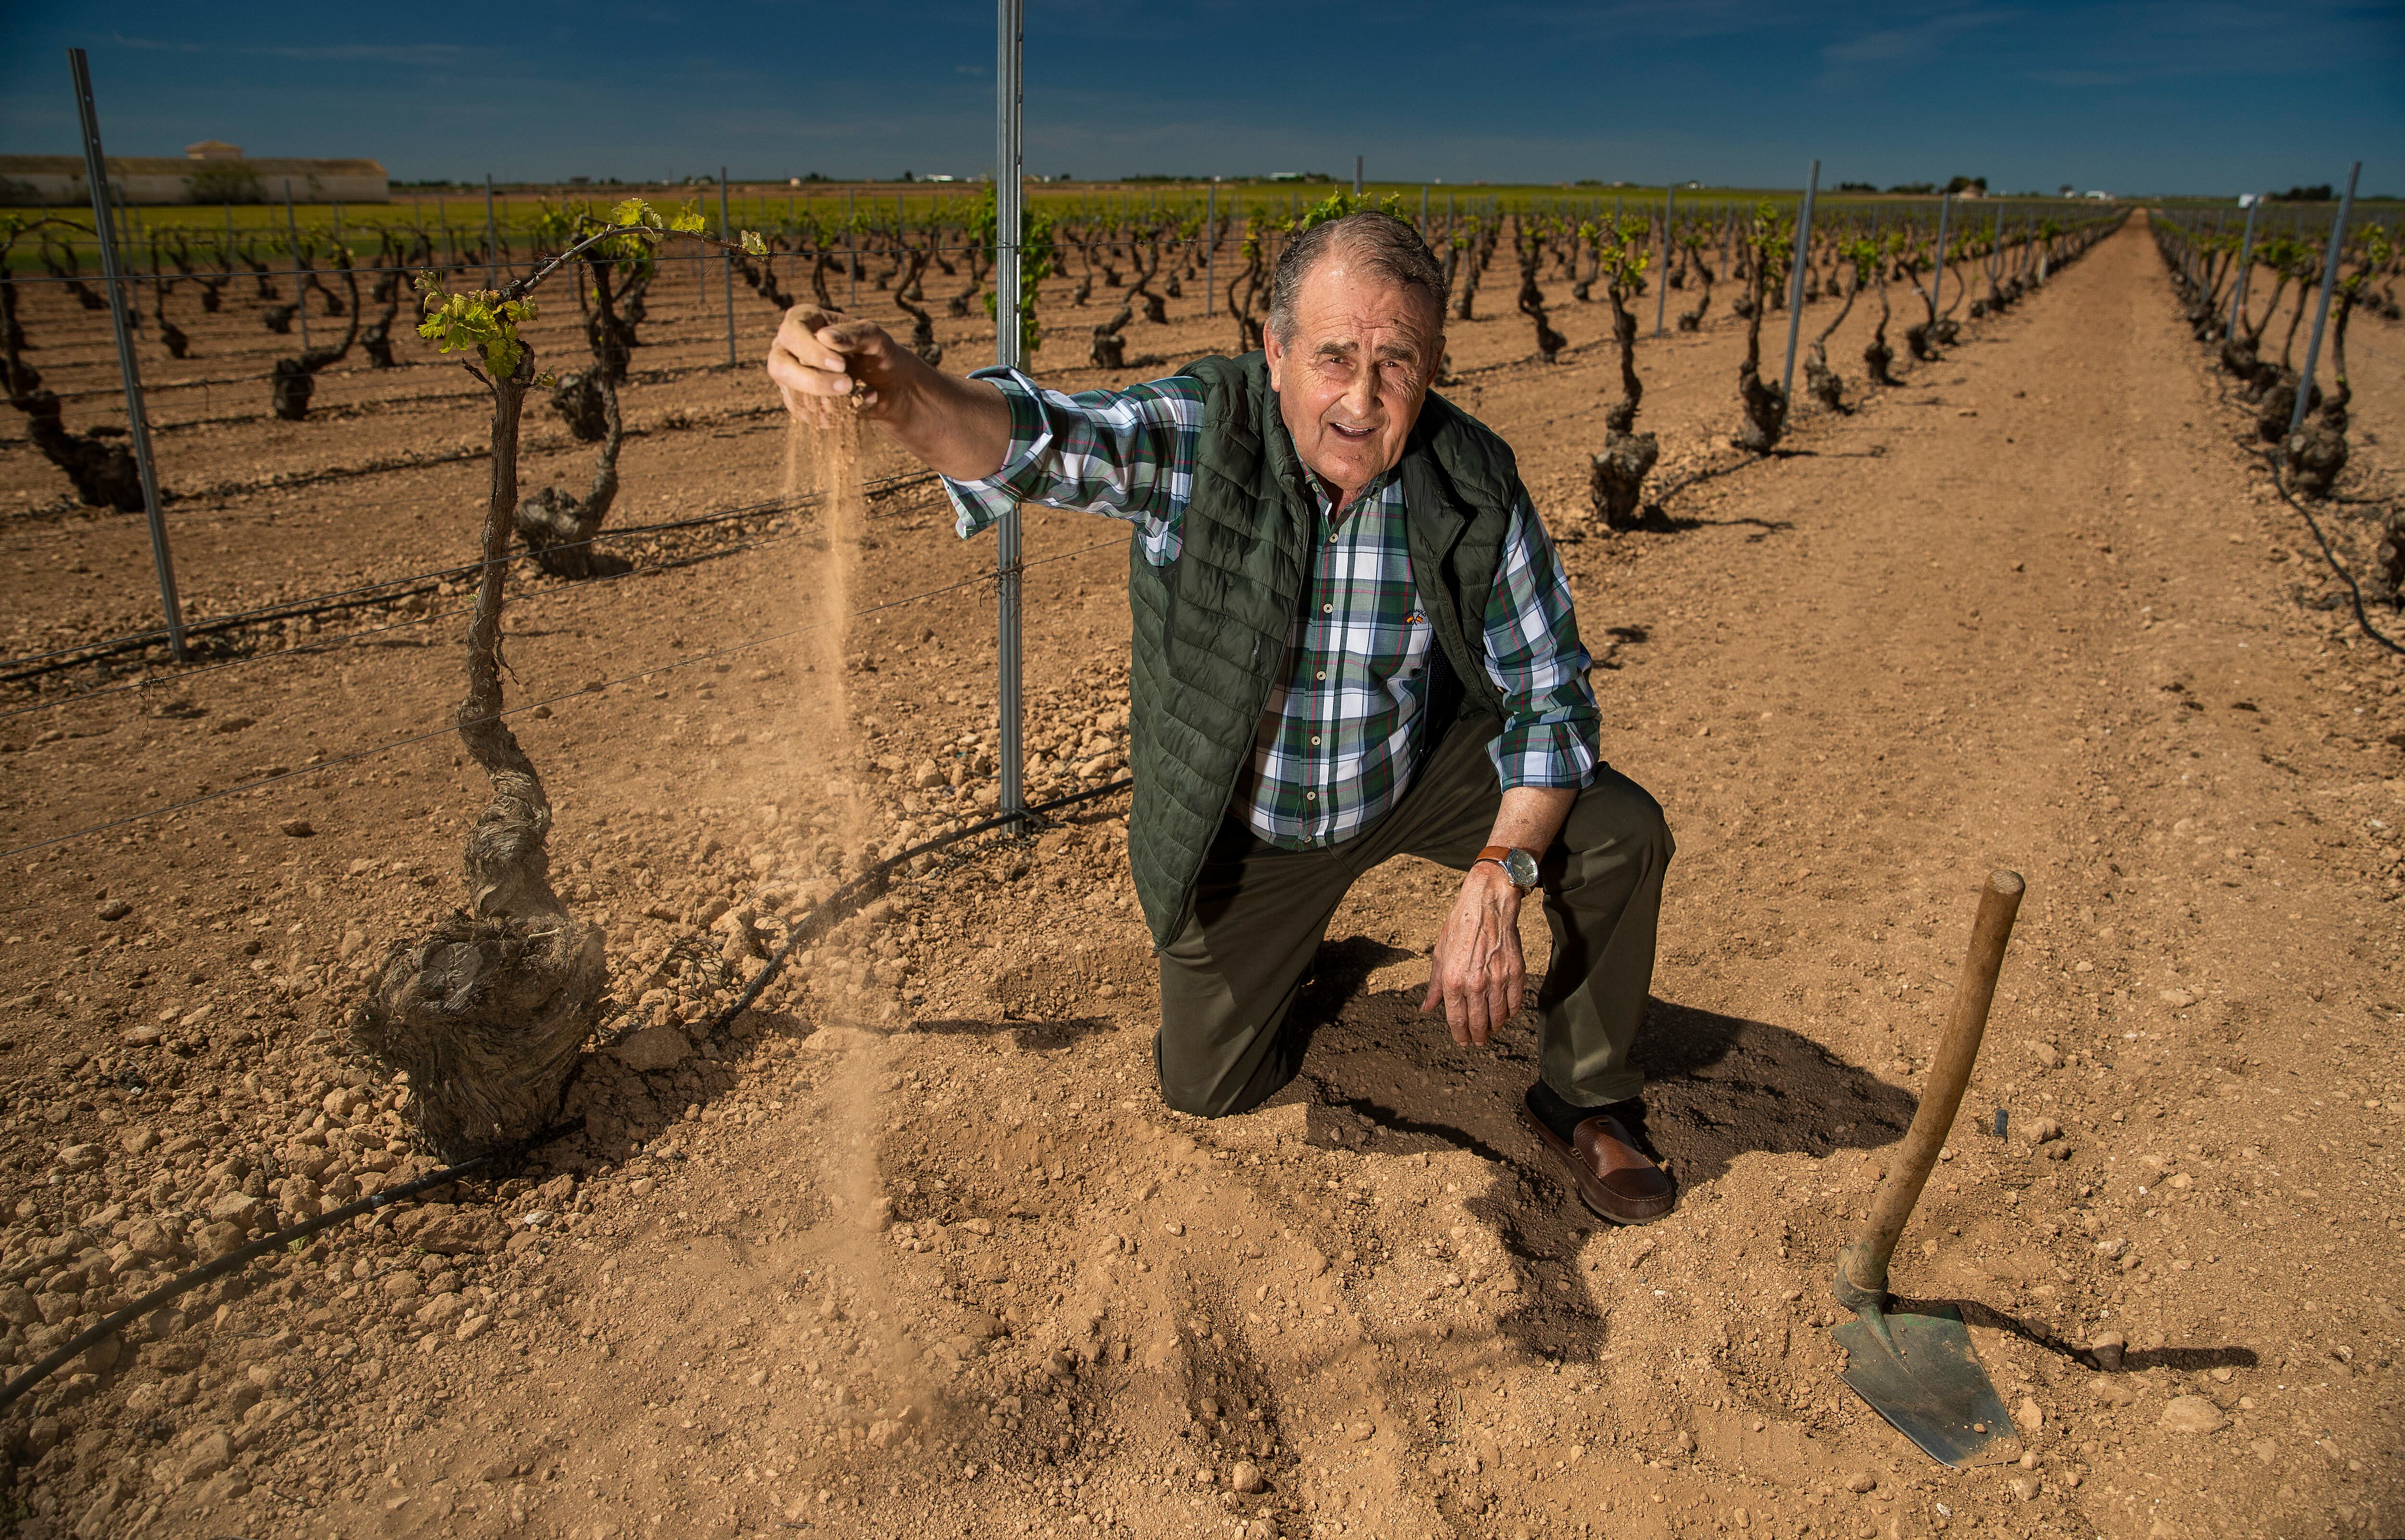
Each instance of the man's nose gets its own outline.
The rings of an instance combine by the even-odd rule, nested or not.
[[[1366,421],[1375,410],[1378,396],[1376,369],[1370,367],[1356,370],[1342,398],[1345,410],[1357,423]]]

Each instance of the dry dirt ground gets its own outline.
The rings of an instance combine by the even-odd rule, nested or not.
[[[1302,1081],[1259,1113],[1209,1124],[1164,1113],[1151,1089],[1152,978],[1108,798],[1042,835],[933,861],[781,974],[727,1034],[703,1029],[788,921],[861,865],[992,802],[991,550],[959,543],[923,483],[873,498],[840,651],[819,645],[827,527],[815,504],[632,545],[633,576],[582,587],[527,578],[511,617],[518,732],[552,785],[565,890],[609,931],[622,1043],[593,1053],[570,1099],[586,1128],[511,1179],[390,1208],[196,1294],[77,1363],[7,1415],[7,1519],[22,1536],[1315,1535],[2368,1535],[2401,1531],[2398,1306],[2400,669],[2354,634],[2186,330],[2142,220],[1852,414],[1807,413],[1783,455],[1738,465],[1729,328],[1646,348],[1647,411],[1680,489],[1659,531],[1584,534],[1584,470],[1611,377],[1597,348],[1537,366],[1520,317],[1456,327],[1459,395],[1512,439],[1574,574],[1612,760],[1663,799],[1679,839],[1643,1061],[1681,1210],[1641,1231],[1600,1227],[1580,1211],[1509,1115],[1534,1066],[1530,1032],[1468,1053],[1413,1013],[1453,877],[1407,861],[1373,873],[1340,913],[1307,1005],[1321,1025]],[[441,727],[459,687],[452,594],[254,633],[149,687],[85,668],[7,705],[0,961],[5,1354],[17,1365],[218,1244],[429,1169],[402,1134],[405,1088],[343,1055],[342,1015],[384,946],[455,900],[457,839],[482,791]],[[329,423],[218,422],[161,436],[199,614],[465,560],[483,466],[398,462],[476,441],[475,399],[381,406],[368,374],[328,382]],[[1960,1302],[2028,1451],[2021,1465],[1958,1475],[1920,1458],[1838,1380],[1830,1263],[1916,1102],[1982,873],[2002,864],[2030,879],[1979,1077],[1897,1263],[1902,1294]],[[1113,777],[1124,717],[1123,534],[1041,511],[1029,517],[1032,781],[1048,793]],[[624,525],[780,498],[795,474],[755,371],[710,373],[701,327],[642,362],[694,371],[636,386]],[[59,510],[54,478],[21,446],[0,446],[15,654],[147,623],[139,521]],[[1134,331],[1132,351],[1187,357],[1230,329],[1191,318]],[[584,452],[552,446],[529,479],[581,477]],[[1556,323],[1591,344],[1601,309],[1563,303]],[[839,672],[848,732],[814,726]],[[771,317],[739,294],[750,355]],[[954,363],[991,346],[952,323]],[[1831,349],[1852,375],[1860,316]]]

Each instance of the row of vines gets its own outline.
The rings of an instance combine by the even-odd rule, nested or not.
[[[2191,213],[2156,216],[2155,238],[2181,296],[2185,317],[2199,343],[2209,347],[2235,399],[2253,412],[2255,439],[2284,470],[2284,484],[2308,497],[2371,511],[2380,524],[2370,587],[2376,598],[2405,606],[2405,507],[2371,489],[2349,497],[2340,488],[2355,455],[2350,432],[2356,393],[2348,358],[2349,331],[2357,314],[2366,311],[2390,320],[2405,318],[2396,291],[2405,265],[2397,231],[2374,217],[2351,221],[2342,231],[2286,217],[2250,231],[2223,214],[2210,218]],[[2308,366],[2299,344],[2310,345],[2307,316],[2325,313],[2327,361]],[[2285,304],[2288,314],[2274,336],[2271,329]]]
[[[1647,461],[1633,430],[1640,390],[1634,362],[1643,299],[1659,281],[1680,296],[1675,327],[1693,333],[1725,313],[1748,328],[1739,443],[1759,454],[1777,444],[1788,412],[1782,389],[1760,371],[1761,323],[1785,310],[1796,211],[1770,202],[1633,210],[1618,200],[1559,200],[1513,207],[1496,198],[1438,207],[1388,196],[1381,206],[1419,225],[1444,265],[1451,315],[1466,321],[1504,301],[1530,322],[1534,357],[1551,364],[1568,344],[1550,321],[1544,284],[1568,285],[1573,302],[1612,305],[1625,395],[1610,471],[1598,470],[1597,510],[1613,527],[1632,517]],[[142,339],[178,361],[193,357],[191,316],[250,312],[263,340],[299,336],[288,351],[242,352],[275,418],[306,421],[320,375],[347,362],[373,373],[425,361],[410,343],[415,275],[433,272],[447,289],[493,289],[545,267],[596,209],[556,203],[514,230],[393,223],[271,230],[145,223],[125,263]],[[992,198],[977,203],[816,212],[795,201],[760,233],[760,249],[641,262],[578,285],[572,329],[582,332],[587,361],[556,374],[549,404],[573,436],[615,456],[617,393],[645,336],[655,287],[690,282],[704,303],[720,267],[776,313],[805,298],[832,312],[856,309],[865,291],[898,311],[917,352],[941,361],[935,319],[993,315]],[[1301,228],[1357,204],[1341,193],[1310,207],[1147,210],[1128,200],[1036,206],[1024,232],[1022,327],[1030,356],[1053,368],[1135,369],[1170,361],[1129,347],[1131,329],[1168,324],[1170,301],[1199,299],[1228,326],[1231,349],[1259,347],[1278,250]],[[1892,296],[1918,305],[1901,328],[1904,353],[1924,361],[1948,342],[1962,317],[2006,305],[2109,223],[2111,216],[2080,205],[1990,204],[1955,209],[1949,231],[1934,203],[1824,209],[1805,270],[1806,302],[1838,297],[1842,308],[1814,337],[1805,361],[1807,388],[1834,408],[1843,388],[1825,359],[1825,341],[1863,295],[1882,318],[1863,362],[1870,384],[1891,384],[1897,350],[1887,335]],[[88,505],[138,510],[141,486],[121,433],[105,424],[70,429],[67,394],[44,385],[21,295],[44,287],[85,311],[105,311],[87,223],[57,215],[0,219],[0,370],[32,441]],[[528,521],[531,531],[583,526],[549,517]],[[1063,334],[1082,342],[1084,357],[1061,358]],[[1667,295],[1657,298],[1655,323],[1667,327]],[[108,411],[107,389],[82,392]]]

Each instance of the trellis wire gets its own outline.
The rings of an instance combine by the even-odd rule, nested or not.
[[[483,562],[437,568],[296,599],[210,619],[207,624],[219,627],[235,623],[255,623],[309,611],[305,609],[406,584],[450,579],[482,569]],[[603,530],[585,541],[563,542],[552,548],[565,551],[605,540],[808,508],[819,498],[815,492],[769,499],[687,518]],[[153,629],[0,661],[2,670],[77,654],[70,666],[127,647],[148,643],[167,634]],[[934,480],[934,472],[908,472],[866,480],[859,485],[864,495],[874,497]],[[21,675],[4,675],[0,682]]]
[[[176,803],[131,814],[0,851],[0,861],[196,807],[302,777],[316,774],[456,734],[463,727],[478,724],[455,721],[437,728],[289,770],[258,777]],[[657,675],[673,672],[823,629],[834,622],[821,622],[759,636],[728,647],[657,664],[498,711],[489,720],[505,719]],[[851,618],[883,612],[991,581],[992,576],[982,574],[853,611]],[[1118,542],[1108,539],[1022,564],[1029,568],[1072,558]]]
[[[0,721],[116,695],[179,686],[190,679],[235,668],[322,653],[387,633],[455,618],[471,607],[415,614],[402,620],[338,634],[317,641],[248,654],[187,668],[168,676],[147,676],[0,712]],[[639,577],[644,577],[809,538],[809,531],[796,532],[738,542],[613,573],[569,581],[519,595],[519,603],[543,600]],[[303,613],[326,613],[384,601],[377,599],[319,608]],[[401,590],[396,598],[429,593],[427,587]],[[201,631],[237,629],[232,623],[194,628]]]

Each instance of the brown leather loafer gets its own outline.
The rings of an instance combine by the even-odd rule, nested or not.
[[[1587,1118],[1575,1127],[1573,1141],[1565,1141],[1523,1103],[1520,1115],[1544,1147],[1568,1169],[1579,1196],[1588,1209],[1610,1223],[1627,1225],[1645,1224],[1669,1213],[1676,1204],[1676,1187],[1670,1176],[1636,1147],[1625,1127],[1609,1114]]]

